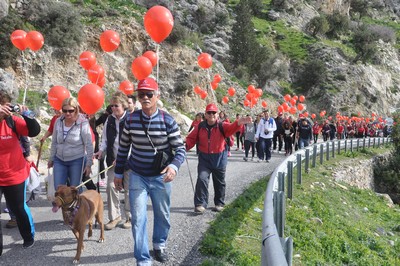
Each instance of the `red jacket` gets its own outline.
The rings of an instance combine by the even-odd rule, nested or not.
[[[208,138],[209,134],[209,131],[207,127],[199,127],[192,131],[190,133],[186,138],[186,150],[190,150],[195,144],[198,144],[198,148],[200,152],[208,154],[215,154],[222,153],[225,149],[226,144],[225,139],[218,126],[219,121],[218,120],[211,129],[210,135],[210,139]],[[227,123],[223,122],[222,125],[224,132],[225,137],[227,138],[234,134],[234,133],[240,129],[237,120],[233,123]]]
[[[21,183],[26,180],[29,175],[29,165],[25,159],[22,150],[19,139],[12,129],[8,126],[4,118],[0,123],[0,186],[7,186],[16,185]],[[26,123],[23,119],[19,117],[13,116],[15,122],[16,130],[20,136],[28,136],[28,129]]]

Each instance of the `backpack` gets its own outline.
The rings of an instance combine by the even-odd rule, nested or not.
[[[225,136],[224,130],[222,124],[224,122],[218,122],[218,127],[225,140],[226,144],[226,147],[227,149],[229,145],[231,148],[234,144],[234,139],[233,135],[229,137],[229,138]],[[201,122],[200,122],[197,128],[198,128],[198,133],[201,127],[206,127],[205,123],[207,122],[203,121]]]
[[[265,127],[265,126],[267,122],[265,119],[264,121],[264,132],[266,135],[269,134],[269,130],[266,128]],[[273,124],[274,120],[271,116],[268,121],[269,125],[270,124]]]

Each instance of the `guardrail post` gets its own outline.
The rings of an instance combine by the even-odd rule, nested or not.
[[[305,172],[308,173],[309,173],[309,165],[310,157],[310,153],[309,149],[306,149],[305,154]]]
[[[380,138],[378,138],[378,148],[380,145]]]
[[[274,207],[274,219],[279,237],[283,237],[284,232],[285,218],[285,193],[282,191],[278,191],[280,192],[275,191],[273,195]]]
[[[289,161],[287,165],[288,169],[287,170],[287,195],[289,199],[292,199],[293,191],[293,162],[291,161]]]
[[[313,150],[312,163],[312,167],[314,168],[316,167],[316,163],[317,149],[317,145],[313,145]]]
[[[376,138],[373,138],[373,148],[375,148],[375,144],[376,140],[375,142]]]
[[[332,158],[335,158],[335,141],[332,141]]]
[[[285,176],[283,172],[279,172],[278,175],[278,191],[284,191],[284,180]]]
[[[302,178],[301,174],[302,176],[301,169],[301,154],[297,154],[297,184],[301,184],[302,182]]]
[[[347,152],[347,138],[345,141],[345,152]]]
[[[370,146],[371,138],[368,138],[368,148],[370,148]]]
[[[363,149],[365,149],[366,143],[366,138],[364,138],[363,141]]]
[[[285,255],[288,266],[292,266],[293,256],[293,238],[291,237],[289,237],[285,239],[283,245],[282,244],[284,251]]]
[[[338,140],[338,154],[340,154],[341,144],[341,140]]]
[[[356,150],[359,151],[360,141],[359,137],[357,140],[357,146]]]
[[[324,148],[323,150],[323,144],[320,144],[320,154],[319,152],[320,158],[320,163],[322,166],[323,162],[323,152]]]
[[[350,152],[353,152],[353,139],[351,139],[350,142]]]
[[[384,147],[385,143],[385,138],[382,138],[382,144]]]
[[[330,157],[329,159],[330,153],[330,141],[327,141],[326,144],[326,160],[329,161]]]

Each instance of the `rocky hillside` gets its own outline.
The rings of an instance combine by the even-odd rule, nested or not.
[[[155,51],[157,47],[147,34],[142,24],[145,10],[154,5],[164,5],[170,9],[175,19],[175,26],[182,25],[189,33],[197,33],[198,42],[184,43],[162,42],[159,46],[159,82],[161,86],[164,108],[191,116],[202,109],[209,102],[220,101],[230,86],[236,87],[237,94],[231,98],[229,104],[221,107],[232,116],[237,112],[244,112],[243,101],[247,85],[252,84],[263,89],[269,108],[274,109],[283,102],[283,95],[287,93],[304,94],[307,100],[307,111],[317,113],[324,108],[330,115],[339,112],[348,115],[360,113],[367,116],[372,112],[387,116],[398,108],[400,101],[400,67],[398,51],[394,43],[379,41],[377,52],[373,58],[372,62],[364,63],[357,61],[333,42],[328,42],[322,36],[307,47],[308,57],[322,60],[326,67],[325,80],[322,85],[310,87],[306,90],[298,90],[294,85],[288,90],[287,84],[294,84],[300,79],[304,69],[304,63],[295,60],[284,53],[278,64],[285,65],[289,72],[278,80],[273,78],[257,83],[253,79],[237,83],[238,79],[233,76],[234,69],[227,66],[229,55],[229,41],[236,16],[232,5],[240,1],[194,0],[165,1],[135,0],[134,2],[139,8],[134,10],[131,17],[119,15],[101,17],[93,23],[84,23],[84,38],[79,48],[69,49],[62,49],[45,44],[38,52],[26,51],[16,54],[12,64],[0,70],[0,87],[12,88],[16,90],[27,87],[31,90],[47,91],[52,85],[62,85],[73,91],[77,91],[88,82],[86,71],[79,65],[79,54],[87,49],[96,54],[97,62],[105,69],[107,82],[103,90],[108,94],[118,89],[119,83],[126,79],[136,82],[131,72],[131,64],[134,58],[149,50]],[[351,9],[349,0],[300,1],[296,0],[261,1],[268,4],[265,12],[267,21],[280,21],[289,29],[308,34],[307,26],[312,18],[321,14],[329,15],[337,12],[350,17]],[[369,2],[367,13],[369,17],[394,22],[398,20],[399,4],[389,0],[375,0]],[[116,51],[109,53],[103,52],[99,45],[99,36],[105,29],[111,29],[119,33],[122,42]],[[7,0],[0,3],[0,17],[8,14],[9,8],[23,14],[30,4],[31,0]],[[192,91],[196,84],[206,89],[216,73],[222,75],[222,82],[215,93],[209,87],[209,95],[204,101]],[[201,52],[210,53],[213,57],[213,67],[209,70],[201,69],[197,63],[197,57]],[[206,23],[212,23],[222,18],[227,18],[223,24],[215,23],[215,29],[209,34],[201,34]],[[96,1],[69,1],[82,13],[89,13],[83,3],[90,2],[96,6]],[[262,109],[261,104],[250,111],[254,113]],[[279,45],[272,47],[279,52]],[[181,125],[188,123],[182,118]],[[279,38],[286,37],[278,32]],[[275,61],[272,67],[279,62]]]

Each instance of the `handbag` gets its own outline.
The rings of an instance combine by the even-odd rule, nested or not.
[[[48,174],[46,178],[46,182],[47,198],[49,201],[53,201],[55,197],[54,178],[53,174],[50,173],[50,170],[48,170]]]
[[[164,168],[168,166],[171,160],[170,161],[170,156],[164,151],[158,151],[158,150],[153,143],[148,133],[148,131],[143,122],[143,116],[141,113],[140,116],[141,124],[146,135],[151,145],[155,152],[155,157],[152,165],[153,169],[155,169],[157,173],[160,173]]]

